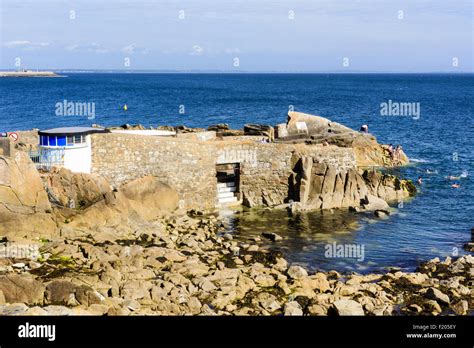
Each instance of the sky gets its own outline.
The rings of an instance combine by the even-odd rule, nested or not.
[[[0,0],[0,69],[15,69],[19,67],[29,69],[168,70],[189,70],[311,72],[347,71],[354,72],[472,72],[474,66],[473,21],[473,0],[223,0],[127,0],[49,0]]]

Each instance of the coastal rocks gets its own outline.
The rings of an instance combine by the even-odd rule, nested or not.
[[[431,287],[426,292],[425,296],[428,298],[436,301],[446,305],[449,305],[450,301],[449,296],[443,293],[439,290],[435,288]]]
[[[111,191],[110,184],[104,178],[94,175],[82,173],[73,173],[69,170],[64,168],[56,168],[42,177],[44,184],[49,195],[50,201],[60,206],[75,209],[85,208],[103,198],[105,194]]]
[[[409,180],[402,180],[392,175],[384,174],[378,171],[373,171],[365,170],[362,175],[369,191],[371,195],[384,199],[386,201],[392,201],[404,199],[415,194],[417,190],[413,183]]]
[[[469,305],[468,301],[464,300],[462,300],[458,302],[451,305],[451,309],[458,315],[466,315],[469,309]]]
[[[293,301],[286,303],[284,309],[284,315],[287,316],[301,316],[303,315],[303,311],[300,304],[296,301]]]
[[[254,124],[248,124],[244,125],[244,135],[260,136],[264,136],[268,138],[271,142],[274,138],[274,128],[270,126],[266,125]]]
[[[266,250],[265,245],[251,252],[249,242],[223,238],[222,226],[218,218],[195,214],[190,215],[163,216],[150,223],[139,218],[129,219],[121,225],[103,226],[107,234],[97,236],[94,229],[85,229],[89,234],[55,237],[40,248],[39,266],[29,270],[30,262],[23,259],[2,260],[4,276],[0,276],[0,314],[15,315],[252,315],[408,315],[470,314],[472,298],[469,271],[474,263],[474,257],[467,255],[442,261],[435,259],[421,265],[417,273],[392,270],[385,274],[342,274],[334,271],[313,273],[298,265],[288,267],[288,263],[279,252]],[[130,232],[115,232],[128,237],[123,239],[115,237],[113,229],[123,229]],[[16,280],[12,283],[8,278],[32,282],[28,288]],[[42,282],[33,279],[30,272],[42,278]],[[267,244],[258,237],[251,242]],[[34,295],[22,296],[25,288]],[[24,262],[25,267],[10,267]],[[25,302],[18,306],[11,301]]]
[[[309,156],[294,153],[293,161],[295,164],[290,179],[291,185],[290,197],[297,202],[293,204],[297,210],[306,210],[340,208],[351,208],[357,211],[376,211],[379,216],[390,214],[387,201],[403,199],[417,191],[411,187],[409,182],[392,176],[366,170],[362,175],[354,168],[342,169],[327,164],[315,162],[315,159]]]
[[[363,308],[362,308],[361,304],[353,300],[338,300],[333,303],[333,310],[334,308],[336,314],[340,316],[363,316],[364,314]]]
[[[293,279],[301,279],[308,276],[308,274],[306,270],[300,266],[294,265],[289,268],[287,273],[289,274],[287,275]]]
[[[306,143],[315,144],[320,144],[335,145],[341,147],[349,147],[353,149],[358,166],[381,166],[404,165],[408,164],[408,159],[402,150],[397,162],[390,156],[385,146],[379,144],[374,136],[370,134],[358,132],[338,123],[322,117],[298,112],[288,112],[288,120],[284,134],[285,136],[278,139],[281,140],[308,139]]]
[[[219,123],[221,124],[217,124],[209,126],[208,126],[207,130],[209,131],[213,131],[220,132],[230,130],[230,128],[228,124],[226,123]]]
[[[9,274],[4,276],[0,276],[0,291],[3,295],[4,302],[9,303],[19,303],[21,302],[32,305],[37,304],[42,304],[45,289],[42,283],[27,275]]]
[[[94,227],[103,226],[106,222],[110,223],[121,224],[126,220],[128,216],[135,216],[141,219],[147,220],[151,220],[161,215],[174,211],[178,206],[178,193],[168,185],[161,182],[155,177],[151,176],[144,176],[121,186],[117,191],[108,192],[103,199],[87,208],[82,211],[73,217],[71,227]]]
[[[150,219],[154,218],[161,212],[167,212],[175,210],[178,206],[178,193],[168,185],[161,182],[155,177],[151,176],[144,176],[121,186],[119,190],[131,203],[131,207],[140,214],[139,215],[146,219]]]
[[[59,305],[65,305],[74,306],[78,304],[77,300],[75,298],[75,286],[71,283],[67,281],[54,281],[46,287],[45,297],[46,303],[50,304]]]
[[[14,234],[16,237],[29,236],[48,236],[54,233],[56,225],[51,215],[51,206],[38,173],[33,163],[25,152],[17,151],[12,158],[8,157],[0,157],[0,235],[7,236]]]

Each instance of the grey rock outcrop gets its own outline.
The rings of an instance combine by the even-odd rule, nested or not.
[[[24,235],[33,236],[47,236],[54,232],[56,225],[51,215],[51,206],[41,180],[40,176],[33,163],[25,152],[17,151],[13,157],[0,157],[0,235],[8,236],[13,235],[20,237]]]

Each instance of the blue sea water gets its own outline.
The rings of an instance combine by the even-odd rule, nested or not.
[[[24,130],[34,128],[43,129],[64,126],[100,124],[104,126],[139,123],[148,126],[184,124],[193,127],[203,127],[217,123],[227,123],[237,129],[248,123],[275,124],[285,122],[288,109],[319,115],[357,129],[363,124],[368,124],[370,132],[382,143],[402,144],[405,151],[412,160],[412,166],[396,170],[397,175],[412,179],[422,176],[424,181],[416,198],[406,203],[389,220],[377,221],[369,217],[336,213],[332,216],[311,213],[303,222],[288,216],[270,216],[267,222],[258,224],[252,219],[238,218],[235,229],[238,234],[250,234],[272,229],[272,220],[279,219],[278,231],[286,236],[280,247],[289,259],[315,268],[363,271],[392,266],[414,268],[419,261],[437,256],[442,257],[463,253],[462,244],[471,239],[470,230],[474,225],[473,193],[474,133],[474,74],[125,74],[75,73],[63,78],[0,78],[0,131]],[[356,243],[365,246],[364,262],[343,259],[328,259],[324,257],[324,245],[334,241],[341,243]],[[84,116],[57,116],[55,104],[65,101],[95,103],[95,119],[91,120]],[[384,116],[380,115],[381,103],[390,101],[420,103],[420,119],[407,116]],[[458,176],[463,172],[467,175],[457,180],[462,186],[457,189],[451,188],[452,182],[445,178],[450,175]],[[125,103],[129,111],[122,110]]]

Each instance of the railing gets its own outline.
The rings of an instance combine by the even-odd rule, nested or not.
[[[50,171],[52,167],[59,166],[64,166],[64,158],[65,148],[40,148],[36,151],[30,150],[29,155],[30,159],[35,163],[37,169],[45,170],[46,171]]]

